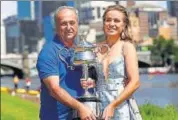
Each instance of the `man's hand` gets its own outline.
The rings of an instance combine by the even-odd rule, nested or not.
[[[90,78],[87,79],[89,80],[85,80],[83,77],[81,80],[80,78],[82,88],[85,89],[86,88],[90,89],[88,88],[94,88],[96,86],[95,82],[96,81]]]
[[[96,120],[96,115],[94,114],[90,108],[83,104],[80,104],[78,110],[80,117],[81,120]]]

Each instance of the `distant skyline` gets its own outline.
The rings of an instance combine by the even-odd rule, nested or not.
[[[1,1],[1,23],[3,19],[7,17],[12,15],[16,15],[17,13],[17,1]],[[136,4],[141,4],[145,3],[152,4],[160,6],[164,8],[168,8],[167,7],[166,1],[136,1]],[[125,4],[125,1],[121,1],[121,5],[122,3]]]

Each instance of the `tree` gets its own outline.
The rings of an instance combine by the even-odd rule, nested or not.
[[[173,39],[166,40],[164,37],[160,36],[156,38],[153,40],[153,44],[154,45],[150,46],[151,54],[151,56],[153,63],[158,63],[160,59],[161,61],[161,65],[164,66],[168,64],[169,62],[167,61],[170,61],[171,56],[175,56],[174,59],[174,61],[178,61],[178,46],[175,44]]]

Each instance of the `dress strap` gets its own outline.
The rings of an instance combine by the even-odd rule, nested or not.
[[[125,42],[123,42],[121,46],[121,53],[124,58],[125,53],[124,52],[124,50]]]

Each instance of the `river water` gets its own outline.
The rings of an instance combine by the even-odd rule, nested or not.
[[[134,95],[136,99],[138,104],[141,105],[145,103],[152,103],[163,107],[168,104],[172,104],[176,106],[178,106],[178,74],[171,74],[155,75],[141,74],[140,77],[141,84],[140,88],[136,91]],[[2,77],[1,80],[1,86],[6,87],[13,88],[13,86],[12,77]],[[31,78],[32,80],[31,89],[37,90],[40,86],[40,81],[37,76]],[[19,88],[25,88],[25,82],[24,80],[20,80],[19,84]]]

